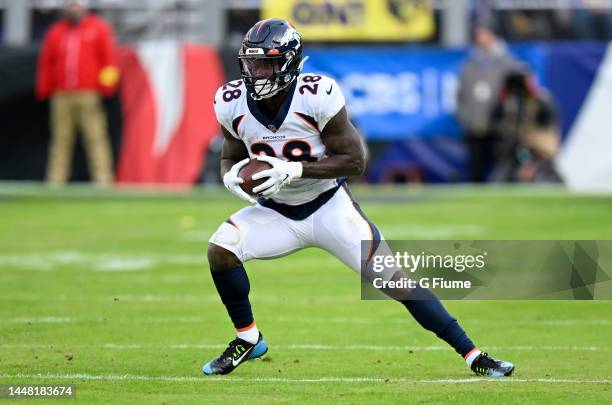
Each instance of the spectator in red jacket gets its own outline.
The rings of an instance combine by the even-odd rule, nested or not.
[[[101,18],[87,11],[84,0],[71,0],[66,2],[63,18],[52,25],[46,34],[39,57],[36,89],[37,97],[42,100],[51,98],[51,127],[52,137],[50,147],[47,171],[47,181],[53,184],[64,184],[69,178],[76,131],[77,126],[81,131],[89,161],[90,174],[95,182],[101,185],[108,185],[113,181],[112,156],[106,126],[106,118],[101,97],[113,95],[119,79],[119,71],[115,59],[114,35],[111,27]]]

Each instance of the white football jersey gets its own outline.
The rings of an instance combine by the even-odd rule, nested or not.
[[[264,154],[291,161],[318,161],[326,156],[326,149],[320,137],[322,131],[330,119],[336,115],[345,104],[345,99],[337,83],[329,77],[311,74],[300,74],[291,87],[276,116],[272,119],[260,112],[254,100],[247,94],[247,90],[242,80],[232,81],[219,88],[215,96],[214,106],[218,122],[233,136],[244,142],[251,158]],[[300,178],[286,186],[273,197],[274,201],[285,204],[296,205],[307,203],[322,193],[338,185],[338,179],[312,179]]]

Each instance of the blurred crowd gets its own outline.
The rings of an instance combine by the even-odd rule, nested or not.
[[[485,19],[496,26],[499,35],[508,41],[555,40],[612,40],[612,3],[608,0],[583,0],[577,3],[580,7],[539,8],[535,7],[522,8],[518,6],[505,8],[495,8],[494,2],[489,0],[472,0],[473,5],[472,14],[477,15],[479,20]],[[239,41],[246,30],[261,18],[260,7],[234,7],[228,6],[225,23],[227,31],[226,40],[230,42]],[[128,25],[124,26],[122,12],[119,8],[96,9],[100,2],[90,1],[92,9],[115,23],[117,35],[121,41],[131,40],[144,30],[150,28]],[[61,13],[57,8],[33,8],[31,35],[33,40],[41,40],[45,32]],[[195,17],[189,12],[189,2],[179,0],[165,2],[163,14],[181,16],[175,18],[175,31],[184,31],[189,29],[188,24],[181,26],[181,20],[190,21]],[[440,42],[439,31],[429,42]],[[243,3],[257,5],[257,0]],[[436,10],[437,20],[440,20],[440,10]],[[240,3],[238,0],[228,4]]]
[[[515,10],[500,11],[495,14],[500,28],[500,35],[510,41],[537,40],[564,40],[568,39],[589,40],[605,40],[612,39],[612,8],[605,2],[594,0],[586,0],[584,9]]]

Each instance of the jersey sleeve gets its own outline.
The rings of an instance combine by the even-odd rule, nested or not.
[[[228,131],[234,138],[239,139],[239,135],[234,132],[232,127],[233,107],[233,103],[224,101],[223,96],[223,85],[217,91],[214,98],[214,108],[216,116],[218,123]]]
[[[318,124],[319,130],[322,131],[330,120],[332,118],[345,106],[345,99],[340,88],[335,80],[324,75],[321,84],[321,92],[317,98],[317,105],[314,110],[315,114],[315,118]]]

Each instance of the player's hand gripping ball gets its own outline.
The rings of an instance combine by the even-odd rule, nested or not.
[[[255,196],[258,194],[252,191],[254,188],[264,183],[269,177],[265,177],[255,180],[251,177],[255,174],[272,168],[272,165],[266,162],[255,159],[252,159],[238,171],[238,177],[244,181],[240,185],[241,189],[245,192],[251,196]]]
[[[241,161],[233,165],[230,169],[223,177],[223,182],[226,188],[235,195],[240,198],[252,204],[256,204],[258,202],[254,198],[242,189],[241,186],[245,181],[238,175],[242,168],[248,165],[252,161],[248,158],[246,158]]]
[[[256,157],[257,161],[268,163],[272,168],[258,172],[251,177],[255,180],[266,179],[263,183],[252,190],[265,198],[270,198],[281,190],[284,186],[289,184],[295,179],[301,178],[303,171],[303,166],[301,162],[294,162],[286,161],[273,157],[262,155]]]

